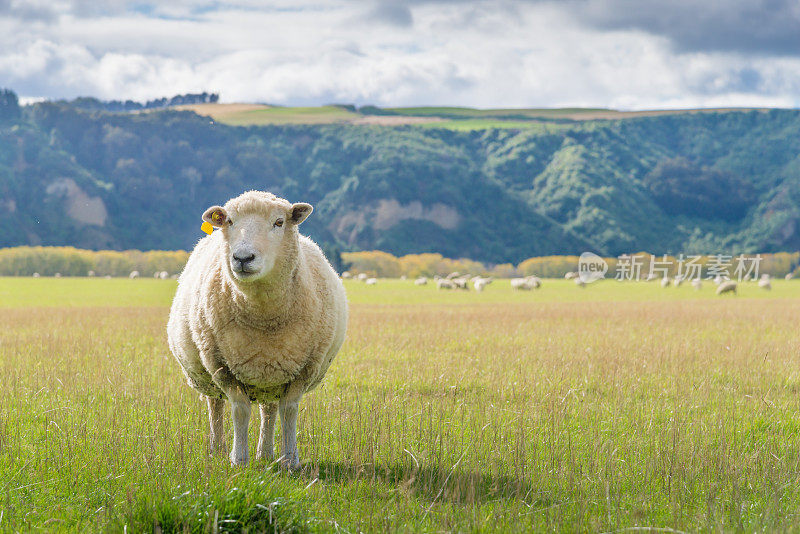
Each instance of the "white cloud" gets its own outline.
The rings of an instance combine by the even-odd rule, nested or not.
[[[128,10],[121,1],[102,11],[93,11],[90,3],[57,5],[56,15],[39,23],[27,23],[17,16],[0,12],[0,85],[16,89],[21,96],[58,98],[89,95],[107,99],[145,99],[203,90],[220,91],[223,101],[251,101],[287,104],[319,104],[333,102],[372,103],[382,105],[464,105],[480,107],[585,106],[631,109],[712,106],[796,106],[800,87],[800,58],[788,56],[768,57],[729,52],[677,52],[666,37],[634,29],[593,28],[582,24],[559,3],[473,3],[423,2],[407,4],[410,20],[402,10],[375,10],[375,3],[342,0],[335,2],[274,2],[267,8],[243,1],[216,9],[211,2],[174,1],[166,8]]]

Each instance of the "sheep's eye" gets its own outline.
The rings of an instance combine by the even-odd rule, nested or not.
[[[282,218],[280,218],[276,220],[274,224],[275,227],[282,227],[284,222]]]

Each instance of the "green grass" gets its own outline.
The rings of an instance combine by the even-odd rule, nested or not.
[[[509,531],[612,531],[636,527],[670,528],[685,531],[796,531],[800,509],[800,369],[797,364],[800,282],[775,281],[771,293],[743,283],[738,296],[715,296],[710,282],[699,293],[687,286],[663,289],[656,283],[599,282],[582,289],[565,280],[547,280],[538,292],[513,292],[506,281],[495,281],[484,293],[448,292],[397,280],[382,280],[372,287],[348,280],[351,315],[348,339],[322,387],[304,398],[298,426],[303,471],[289,475],[261,463],[235,470],[225,458],[206,455],[206,414],[197,394],[187,387],[166,346],[165,323],[175,281],[0,278],[0,531],[153,531],[156,524],[165,532],[272,531],[372,532]],[[251,445],[255,447],[257,416],[251,421]]]

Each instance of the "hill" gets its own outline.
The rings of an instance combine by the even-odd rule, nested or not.
[[[208,207],[250,188],[267,189],[295,201],[310,201],[317,210],[304,226],[320,242],[346,250],[379,249],[396,254],[431,251],[490,262],[518,262],[531,256],[595,251],[608,255],[641,250],[657,253],[765,252],[800,248],[800,192],[800,113],[794,110],[724,110],[593,120],[523,119],[503,115],[457,118],[435,115],[440,122],[385,126],[355,123],[230,126],[186,110],[115,113],[82,109],[68,103],[39,103],[0,117],[0,206],[10,223],[0,238],[0,246],[36,244],[123,249],[186,249],[200,237],[200,214]],[[524,127],[451,128],[450,121],[524,121]],[[361,115],[366,113],[332,107],[330,112]],[[406,112],[407,117],[426,117],[419,108]],[[403,115],[397,110],[388,110],[387,118]]]

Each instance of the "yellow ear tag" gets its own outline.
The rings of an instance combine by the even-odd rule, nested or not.
[[[204,221],[201,226],[201,230],[209,235],[212,234],[214,228],[209,222],[205,221]]]

